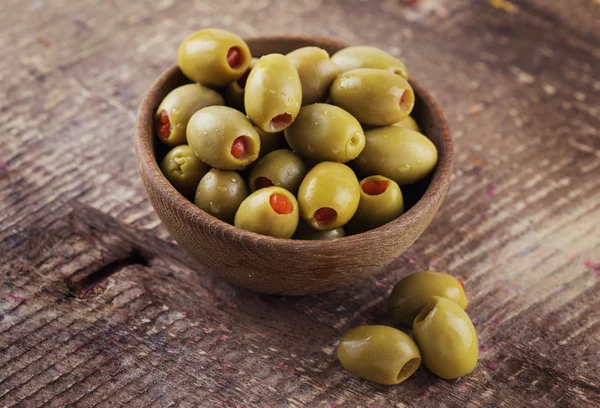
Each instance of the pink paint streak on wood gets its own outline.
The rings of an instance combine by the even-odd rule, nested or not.
[[[597,276],[599,276],[600,278],[600,264],[593,263],[591,260],[588,260],[584,262],[585,267],[595,272]]]

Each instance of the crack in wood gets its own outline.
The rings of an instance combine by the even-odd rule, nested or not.
[[[119,258],[104,264],[98,268],[93,264],[78,271],[65,280],[70,293],[77,298],[82,299],[97,288],[111,276],[130,266],[136,265],[149,266],[149,260],[139,249],[134,248],[124,257]]]

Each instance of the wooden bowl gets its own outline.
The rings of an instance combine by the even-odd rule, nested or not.
[[[439,155],[437,167],[428,179],[409,187],[402,187],[409,210],[399,218],[379,228],[363,233],[329,241],[313,241],[278,239],[241,230],[207,214],[177,192],[162,174],[157,161],[166,150],[154,135],[154,114],[161,100],[174,88],[188,81],[175,65],[161,75],[145,96],[138,113],[135,149],[142,180],[149,199],[159,217],[175,240],[200,263],[235,285],[270,294],[299,295],[325,292],[366,277],[390,263],[404,252],[421,234],[431,221],[443,200],[449,185],[453,159],[452,141],[446,120],[433,99],[413,78],[409,79],[417,96],[413,115],[425,133],[437,147]],[[347,45],[330,39],[307,36],[277,36],[275,37],[251,38],[247,42],[254,56],[271,53],[287,53],[303,46],[319,46],[332,54]]]

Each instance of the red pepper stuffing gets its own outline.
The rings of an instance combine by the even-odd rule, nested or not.
[[[370,180],[362,183],[362,189],[365,194],[373,196],[374,195],[379,195],[386,191],[390,181],[384,180]]]
[[[270,196],[269,202],[272,208],[276,213],[281,215],[285,215],[289,214],[293,212],[293,205],[290,200],[286,197],[282,195],[278,194],[274,194]]]
[[[291,123],[292,119],[292,115],[289,113],[283,113],[279,115],[278,115],[271,120],[270,125],[271,129],[274,130],[279,130],[285,127]]]
[[[332,208],[327,207],[323,207],[315,211],[315,212],[313,216],[317,222],[317,223],[322,224],[324,224],[332,221],[336,219],[337,217],[337,211]]]
[[[159,119],[157,125],[158,133],[161,138],[166,139],[170,136],[171,131],[171,127],[170,120],[168,114],[166,110],[162,110],[159,116]]]
[[[227,61],[230,67],[234,69],[238,68],[242,63],[243,62],[243,58],[242,53],[239,47],[235,46],[229,49],[227,53]]]
[[[233,143],[231,147],[231,153],[234,158],[239,159],[243,157],[246,153],[247,151],[247,147],[245,139],[243,136],[239,136],[241,137],[236,138]]]

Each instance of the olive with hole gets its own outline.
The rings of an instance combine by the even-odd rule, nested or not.
[[[415,131],[403,127],[391,126],[377,128],[365,131],[366,141],[365,147],[359,156],[353,162],[353,166],[361,176],[382,175],[395,181],[401,186],[415,183],[424,178],[433,171],[437,163],[438,155],[435,145],[425,136]]]
[[[212,106],[200,110],[193,115],[187,126],[187,140],[194,153],[204,162],[213,167],[224,170],[238,170],[244,168],[258,158],[260,147],[260,138],[252,122],[242,113],[232,108],[223,106]]]
[[[422,133],[421,129],[415,119],[411,116],[407,116],[407,117],[392,125],[393,126],[403,127],[412,130]]]
[[[396,74],[405,79],[408,79],[408,73],[404,64],[398,59],[383,50],[370,46],[350,46],[335,53],[331,58],[332,62],[337,66],[341,73],[358,68],[367,68],[387,70]]]
[[[193,197],[200,180],[211,168],[197,158],[191,148],[187,145],[180,145],[170,150],[163,159],[160,166],[163,173],[167,179],[181,194],[187,198]]]
[[[478,342],[474,326],[465,311],[455,301],[434,295],[417,316],[413,323],[413,335],[421,353],[424,366],[439,377],[446,379],[455,379],[471,373],[475,369],[478,359]]]
[[[292,150],[305,158],[321,161],[334,161],[345,163],[357,157],[362,151],[365,145],[365,138],[363,130],[358,120],[345,110],[336,106],[322,103],[318,103],[302,107],[295,121],[285,131],[285,139]]]
[[[205,29],[196,32],[185,38],[179,47],[177,54],[178,66],[185,76],[194,82],[210,86],[224,86],[240,78],[246,71],[251,61],[251,53],[246,43],[238,36],[230,32],[219,29]]]
[[[307,171],[304,163],[301,158],[288,149],[280,149],[269,153],[255,164],[250,173],[249,180],[249,184],[251,191],[255,191],[259,189],[272,186],[276,186],[284,188],[294,194],[296,194],[300,185]]]
[[[302,101],[302,88],[298,72],[287,58],[280,54],[269,54],[260,58],[250,73],[246,82],[244,101],[245,110],[247,115],[259,128],[266,132],[275,133],[282,131],[294,121],[300,109]]]
[[[310,170],[301,183],[298,194],[298,200],[300,207],[300,215],[305,222],[316,230],[331,230],[344,226],[354,215],[358,207],[360,196],[360,186],[355,174],[348,166],[335,162],[321,162]]]
[[[223,105],[224,101],[220,94],[214,90],[199,84],[188,84],[176,88],[167,94],[157,109],[155,118],[157,135],[162,142],[170,146],[176,146],[186,143],[186,128],[190,118],[197,111],[202,108],[215,105]]]
[[[195,197],[194,204],[209,214],[226,222],[233,223],[235,215],[240,205],[249,193],[246,185],[243,179],[237,172],[217,169],[211,169],[200,181],[197,188]]]
[[[375,175],[363,179],[360,183],[361,188],[359,205],[355,214],[347,226],[348,232],[357,233],[377,228],[399,217],[404,211],[404,207],[403,196],[400,188],[396,182],[384,176]]]
[[[327,240],[344,237],[346,235],[345,230],[343,227],[336,228],[332,230],[321,231],[313,229],[313,228],[307,225],[304,221],[300,221],[297,229],[293,237],[294,239],[309,240]]]
[[[256,233],[279,238],[291,238],[296,230],[299,219],[298,203],[294,195],[285,189],[280,187],[273,186],[258,190],[247,197],[241,204],[235,216],[235,220],[234,225],[239,228]]]
[[[339,75],[331,86],[330,95],[334,104],[346,110],[364,124],[378,126],[385,126],[394,124],[408,116],[414,107],[415,97],[413,89],[405,79],[391,72],[382,70],[363,68],[348,71]]]
[[[362,326],[351,329],[343,336],[338,347],[337,356],[342,366],[350,373],[366,380],[385,385],[393,385],[401,383],[411,376],[419,368],[422,359],[420,351],[414,341],[405,333],[395,328],[381,325],[374,325],[370,326]]]
[[[462,284],[450,274],[433,271],[424,271],[409,275],[400,280],[394,287],[388,298],[388,305],[391,312],[400,322],[408,326],[412,325],[413,321],[416,316],[433,296],[437,296],[452,300],[458,304],[462,309],[466,309],[468,302]]]
[[[250,63],[245,73],[238,79],[234,81],[227,85],[223,91],[224,98],[227,105],[236,109],[240,111],[245,112],[244,104],[244,100],[245,88],[247,80],[251,70],[256,64],[259,58],[252,58]]]
[[[302,105],[307,105],[323,101],[327,98],[330,86],[338,74],[338,68],[332,63],[326,50],[318,47],[311,46],[299,48],[285,55],[297,70],[299,75],[302,87]]]

